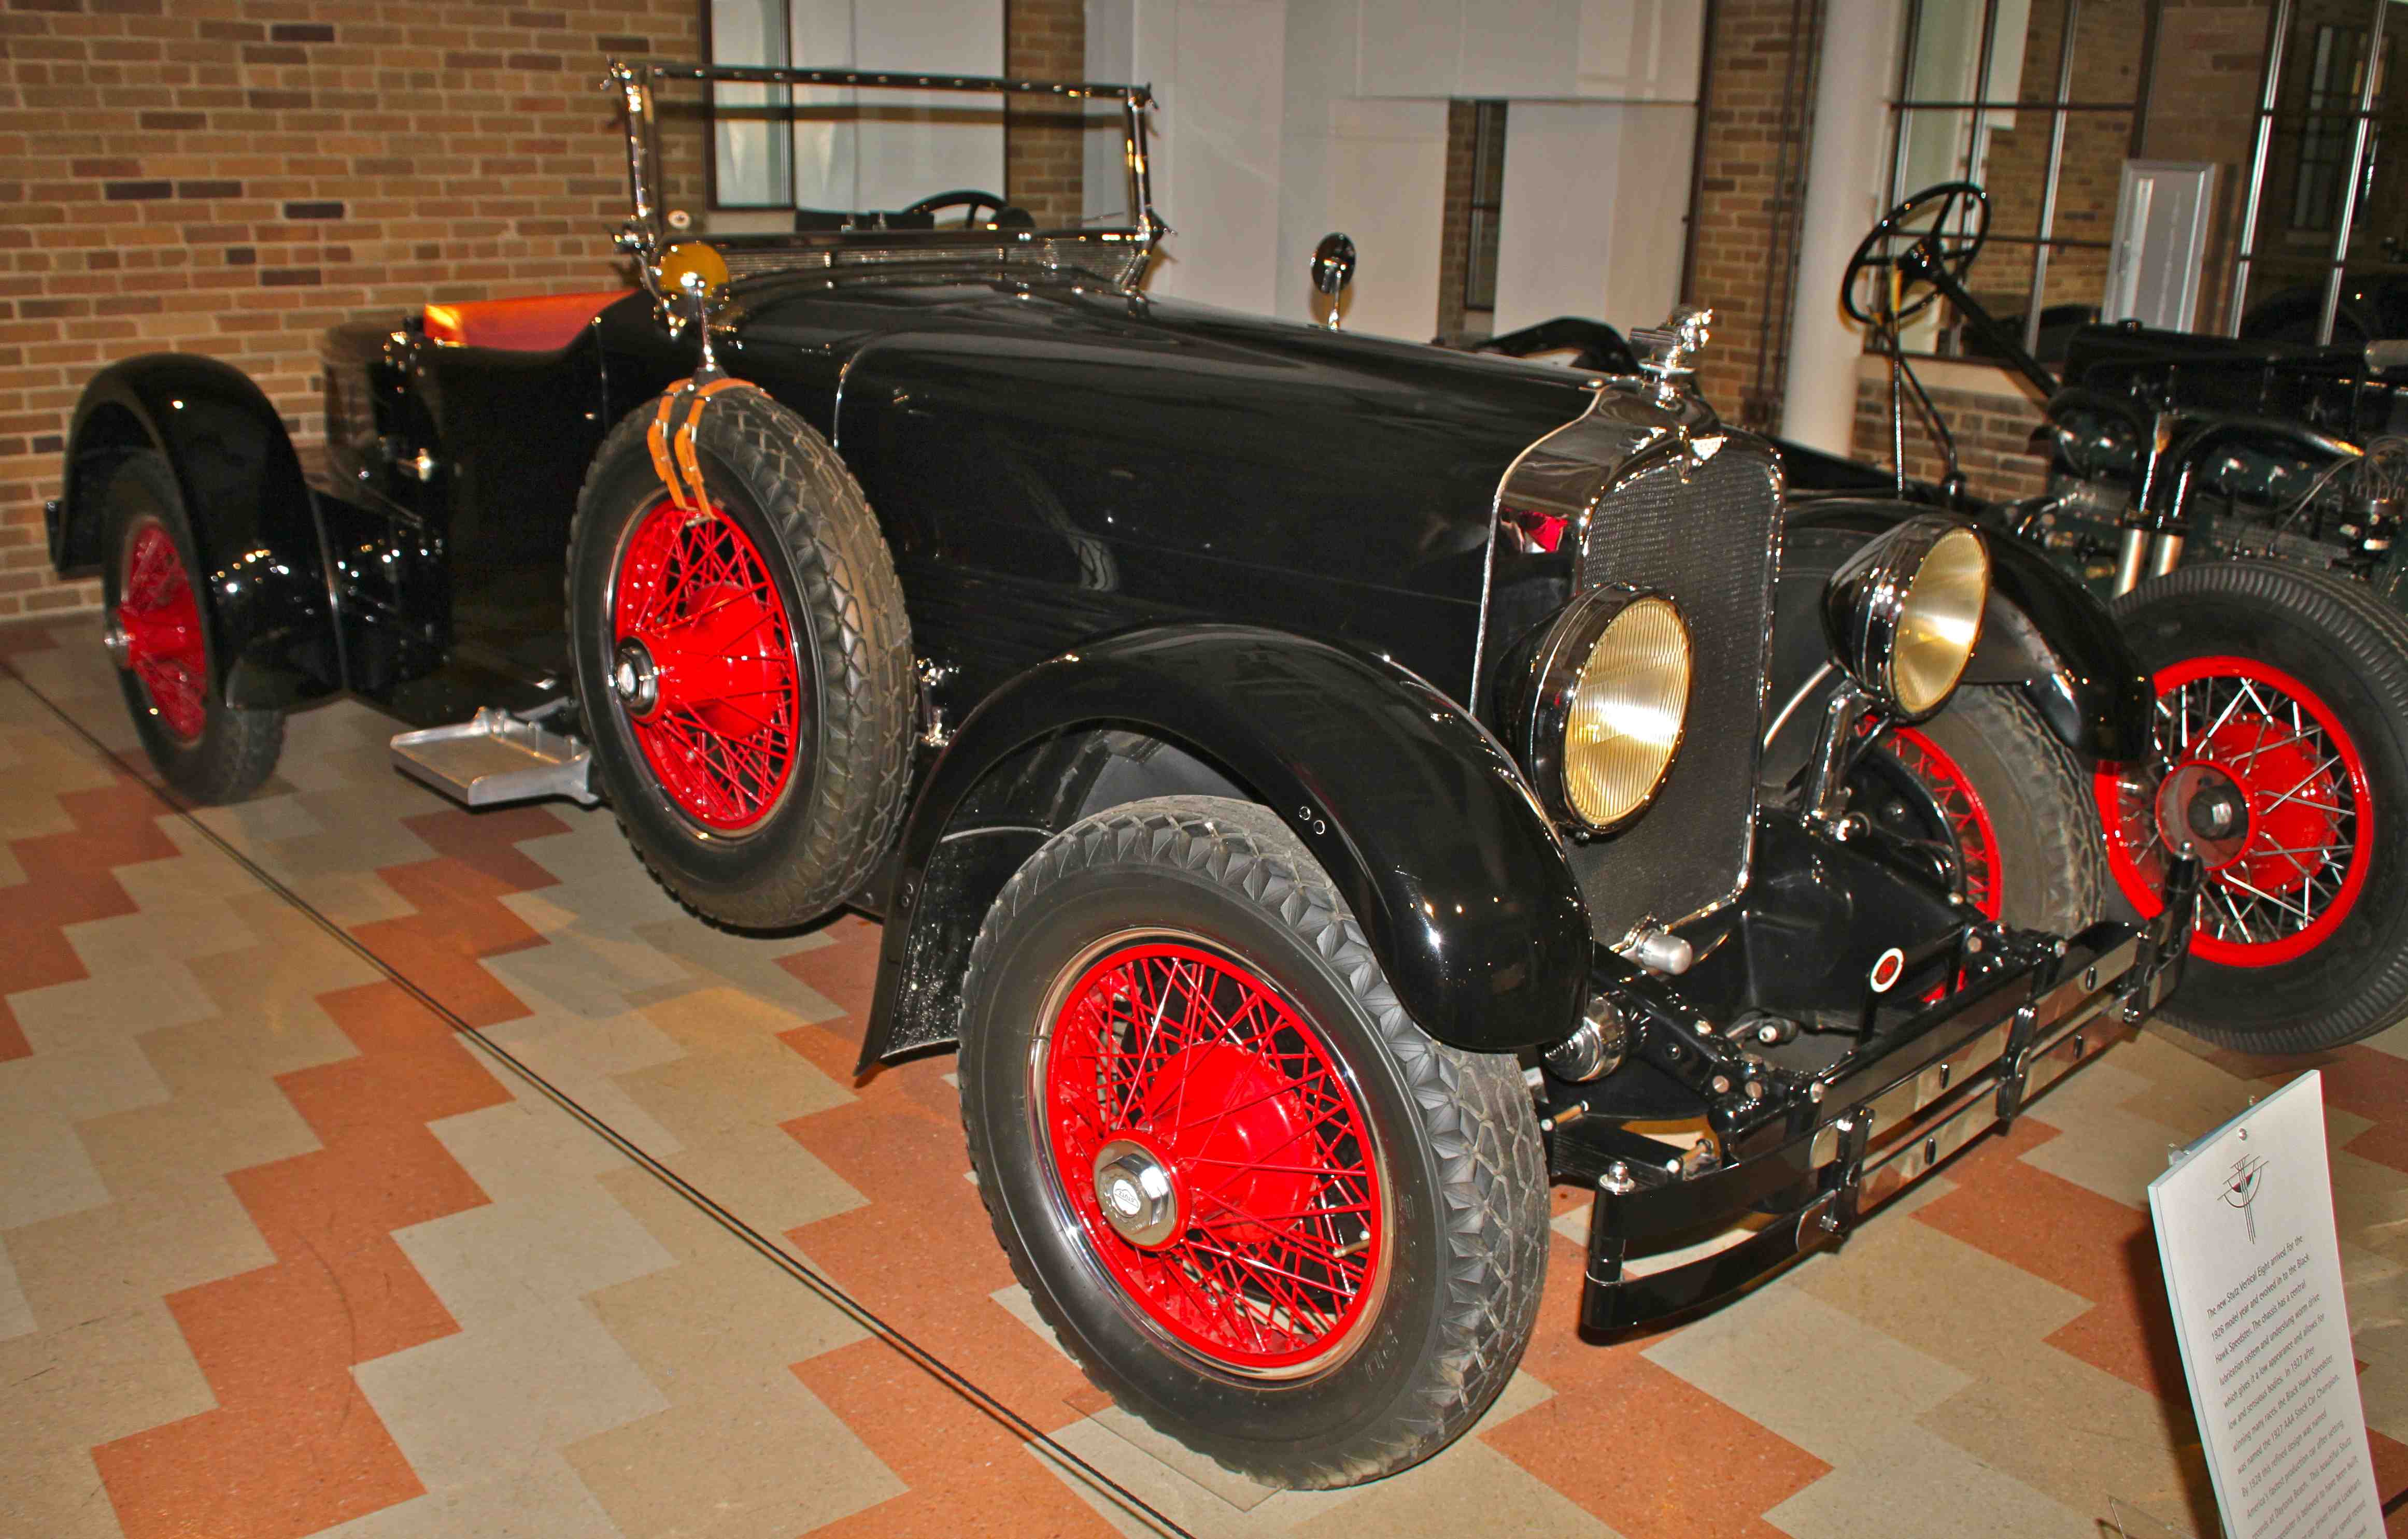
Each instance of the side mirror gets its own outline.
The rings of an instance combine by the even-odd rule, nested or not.
[[[1332,232],[1323,237],[1317,246],[1310,266],[1313,288],[1332,301],[1326,323],[1330,329],[1338,329],[1340,322],[1339,298],[1351,282],[1356,262],[1356,251],[1352,239],[1342,233]]]

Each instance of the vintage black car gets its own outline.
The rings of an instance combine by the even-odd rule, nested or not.
[[[2075,763],[2121,756],[2148,727],[2143,678],[2096,606],[2038,557],[1942,512],[1881,509],[1814,600],[1838,690],[1794,780],[1758,783],[1784,476],[1770,444],[1722,424],[1684,383],[1701,317],[1640,337],[1646,362],[1625,376],[1476,357],[1148,298],[1140,285],[1162,229],[1147,200],[1144,92],[1134,87],[625,64],[610,77],[627,111],[636,291],[454,305],[335,328],[324,343],[330,469],[308,477],[269,401],[236,370],[190,356],[131,359],[94,378],[74,420],[50,541],[62,571],[100,573],[128,705],[165,779],[196,799],[244,795],[274,765],[285,711],[346,691],[403,718],[396,762],[474,805],[535,794],[605,799],[657,878],[712,920],[776,930],[853,905],[885,919],[882,972],[861,1064],[956,1045],[968,1148],[1001,1245],[1061,1340],[1125,1407],[1260,1480],[1330,1487],[1390,1474],[1443,1447],[1501,1390],[1533,1329],[1544,1270],[1551,1180],[1597,1190],[1581,1320],[1608,1332],[1713,1302],[1826,1243],[2105,1044],[2173,985],[2186,932],[2180,901],[2155,921],[2027,928],[1985,913],[1946,840],[1902,835],[1847,802],[1860,748],[1970,693],[2063,773],[2033,794],[2078,802]],[[1050,230],[977,189],[888,211],[798,214],[794,234],[674,238],[652,143],[656,86],[724,81],[1048,93],[1123,108],[1134,217],[1124,226]]]
[[[1952,806],[1967,866],[1996,869],[2009,904],[2037,900],[2036,886],[2103,888],[2133,913],[2157,913],[2168,860],[2189,852],[2205,867],[2187,987],[2167,1005],[2167,1018],[2216,1044],[2258,1053],[2326,1049],[2375,1033],[2408,1013],[2408,615],[2402,615],[2399,534],[2408,468],[2408,348],[2330,348],[2095,324],[2073,333],[2061,378],[2042,364],[1959,282],[1986,235],[1987,199],[1971,182],[1920,192],[1885,216],[1861,245],[1841,299],[1893,357],[1894,414],[1920,407],[1952,467],[1938,486],[1789,449],[1794,507],[1821,509],[1871,499],[1973,514],[2000,548],[2017,541],[2045,551],[2113,605],[2155,688],[2157,742],[2143,756],[2100,767],[2082,836],[2034,844],[2025,832],[2013,767],[1917,753],[1908,734],[1890,739]],[[2049,491],[2017,504],[1979,506],[1956,477],[1947,430],[1895,346],[1898,323],[1943,298],[1982,349],[2015,368],[2047,405],[2037,446],[2051,456]],[[1798,639],[1775,668],[1776,694],[1803,688],[1819,663]],[[1791,579],[1834,565],[1845,549],[1792,542]],[[1950,712],[1919,730],[1936,741],[1962,737]],[[1919,826],[1929,825],[1928,798],[1907,798]],[[1795,729],[1771,757],[1804,752]]]

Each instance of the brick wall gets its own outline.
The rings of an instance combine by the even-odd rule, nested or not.
[[[1926,388],[1956,440],[1959,466],[1971,492],[1978,497],[2005,501],[2036,494],[2044,490],[2048,459],[2029,452],[2029,435],[2042,419],[2038,404],[2024,397],[1936,384],[1929,376],[1942,364],[1925,367]],[[1893,464],[1889,389],[1886,372],[1868,368],[1859,382],[1854,441],[1854,456],[1886,469]],[[1943,461],[1908,393],[1906,418],[1906,458],[1909,476],[1936,482],[1943,476]],[[1976,369],[1982,365],[1959,364],[1956,369]]]
[[[2245,202],[2268,19],[2264,0],[2166,0],[2159,22],[2159,44],[2143,149],[2151,159],[2216,162],[2216,214],[2212,225],[2195,324],[2214,330],[2222,324],[2241,211]]]
[[[1014,98],[1007,102],[1005,197],[1031,213],[1039,228],[1076,225],[1082,211],[1082,119],[1077,114],[1045,109],[1050,104]],[[1084,0],[1005,0],[1006,75],[1021,78],[1077,79],[1085,78]]]
[[[1447,336],[1462,332],[1465,319],[1464,290],[1477,141],[1478,103],[1467,100],[1451,101],[1449,107],[1438,306],[1433,335]]]
[[[1722,0],[1707,45],[1712,56],[1692,276],[1685,300],[1714,309],[1713,341],[1699,363],[1699,387],[1727,413],[1752,426],[1776,425],[1785,355],[1791,261],[1788,227],[1811,127],[1813,72],[1804,50],[1821,7],[1815,0]]]
[[[612,286],[624,280],[609,235],[624,210],[624,152],[610,99],[597,86],[607,54],[694,57],[699,50],[697,0],[533,0],[523,7],[404,0],[11,0],[0,19],[0,617],[95,604],[97,584],[58,585],[48,572],[39,502],[57,494],[63,435],[82,383],[104,363],[144,351],[183,350],[225,357],[268,392],[306,449],[321,436],[315,338],[329,324],[424,302]],[[669,125],[672,181],[698,199],[691,116]]]

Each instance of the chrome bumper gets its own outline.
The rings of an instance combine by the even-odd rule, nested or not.
[[[1773,1148],[1694,1176],[1642,1163],[1616,1164],[1600,1185],[1592,1213],[1581,1319],[1584,1332],[1615,1332],[1692,1310],[1738,1292],[1802,1255],[1841,1242],[1861,1219],[1990,1129],[2007,1127],[2029,1100],[2077,1065],[2131,1033],[2178,982],[2191,904],[2177,901],[2149,925],[2097,924],[2056,955],[1935,1004],[1890,1050],[1866,1065],[1842,1065],[1816,1086],[1817,1123]],[[1702,1255],[1665,1248],[1709,1230],[1745,1235]]]

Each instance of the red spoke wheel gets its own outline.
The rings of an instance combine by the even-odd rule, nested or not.
[[[1369,1123],[1324,1036],[1260,973],[1188,938],[1108,943],[1095,960],[1073,968],[1035,1061],[1034,1103],[1064,1200],[1129,1303],[1170,1339],[1217,1367],[1267,1376],[1308,1372],[1352,1346],[1375,1297],[1385,1259],[1383,1193]]]
[[[644,754],[670,802],[698,823],[724,833],[739,833],[758,825],[777,805],[796,775],[808,702],[789,614],[759,550],[739,526],[718,507],[686,509],[665,496],[638,520],[621,559],[613,588],[614,685]]]
[[[124,569],[113,615],[126,666],[140,682],[163,728],[178,744],[196,743],[206,726],[208,669],[200,612],[191,578],[170,532],[155,516],[142,516],[130,527],[123,551]]]
[[[2000,841],[1988,810],[1971,774],[1928,734],[1915,727],[1893,727],[1864,763],[1864,770],[1877,770],[1885,763],[1917,796],[1914,803],[1884,801],[1879,785],[1857,787],[1893,826],[1917,836],[1944,840],[1956,849],[1965,900],[1989,919],[2000,919],[2002,907]],[[1877,720],[1869,716],[1859,726],[1859,733],[1869,733]],[[1904,816],[1911,809],[1922,812],[1920,819]]]
[[[2201,861],[2203,880],[2184,980],[2160,1012],[2175,1024],[2219,1045],[2263,1053],[2328,1049],[2375,1033],[2408,1013],[2408,621],[2357,582],[2293,564],[2250,560],[2201,563],[2145,583],[2115,603],[2120,622],[2157,690],[2155,762],[2103,767],[2093,786],[2114,876],[2124,897],[2144,917],[2157,914],[2166,862],[2185,848]]]
[[[1465,1053],[1433,1041],[1407,1017],[1327,876],[1270,810],[1246,802],[1187,795],[1128,803],[1076,822],[1032,853],[989,908],[963,983],[961,1102],[971,1161],[998,1238],[1039,1312],[1096,1382],[1135,1416],[1254,1479],[1315,1489],[1372,1479],[1428,1458],[1479,1417],[1510,1378],[1534,1324],[1546,1257],[1549,1181],[1530,1099],[1512,1057]]]
[[[893,838],[909,779],[911,715],[916,704],[905,604],[883,537],[859,489],[824,440],[800,417],[755,390],[738,388],[708,399],[693,439],[706,497],[681,506],[664,485],[646,441],[657,402],[630,413],[596,451],[571,530],[566,591],[571,661],[595,762],[623,830],[652,873],[688,906],[725,925],[773,930],[809,922],[860,891]]]
[[[180,492],[165,459],[141,452],[125,458],[100,490],[108,562],[102,570],[107,648],[120,671],[121,686],[145,749],[168,784],[193,802],[211,804],[240,800],[270,776],[280,753],[284,720],[281,711],[231,706],[221,697],[222,679],[210,649],[200,565]]]
[[[2198,853],[2206,872],[2192,948],[2200,960],[2238,967],[2271,967],[2304,956],[2335,933],[2363,892],[2374,846],[2374,801],[2364,755],[2330,707],[2305,683],[2276,666],[2240,656],[2188,658],[2156,674],[2158,741],[2169,766],[2162,775],[2142,776],[2120,766],[2100,771],[2096,788],[2113,870],[2128,897],[2144,916],[2157,914],[2165,865],[2176,847]]]

